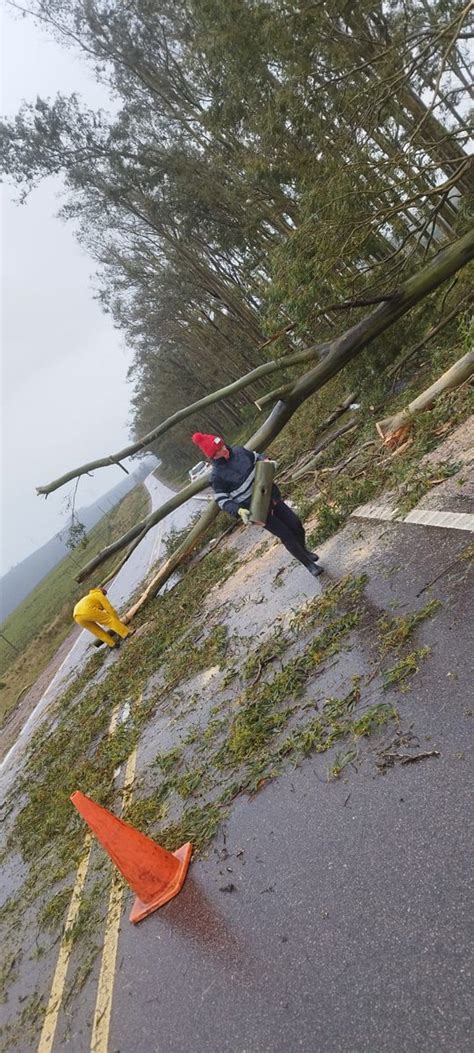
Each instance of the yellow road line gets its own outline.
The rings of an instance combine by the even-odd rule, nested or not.
[[[90,1048],[91,1053],[107,1053],[111,1014],[116,961],[124,888],[123,879],[119,872],[115,870],[111,888],[104,940],[103,951]],[[124,780],[124,787],[125,795],[129,791],[133,783],[136,765],[137,751],[136,746],[127,762]]]
[[[72,942],[69,938],[70,932],[76,920],[79,911],[90,858],[92,840],[91,835],[87,834],[85,840],[86,854],[83,858],[78,868],[74,887],[66,920],[63,937],[61,944],[42,1031],[38,1047],[38,1053],[47,1053],[51,1050],[55,1034],[59,1010],[61,1005],[69,959],[72,947]]]
[[[60,947],[49,999],[38,1047],[37,1053],[50,1053],[54,1040],[72,946],[70,938],[70,932],[77,918],[80,907],[90,859],[92,843],[91,834],[86,834],[84,842],[85,854],[78,867],[74,886]],[[107,735],[112,735],[116,727],[120,707],[116,706],[112,714]]]

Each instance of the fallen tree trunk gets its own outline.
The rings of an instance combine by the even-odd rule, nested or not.
[[[80,583],[91,574],[99,566],[112,555],[140,537],[140,541],[150,529],[183,504],[209,485],[209,478],[206,476],[185,487],[147,517],[133,526],[129,531],[101,551],[81,569],[75,580]]]
[[[296,381],[286,400],[278,402],[262,425],[246,443],[247,448],[258,451],[264,451],[281,431],[304,401],[322,387],[375,338],[392,325],[417,303],[460,269],[474,257],[474,229],[439,252],[420,272],[410,278],[399,288],[396,297],[377,308],[367,317],[328,344],[328,354],[318,365]],[[204,478],[186,487],[145,520],[138,524],[115,542],[100,553],[82,569],[76,580],[81,581],[114,552],[124,547],[136,538],[145,528],[149,529],[171,512],[208,485],[208,480]],[[180,419],[191,411],[189,407],[174,416]],[[193,530],[198,528],[208,512],[207,508]],[[309,356],[311,348],[300,355]],[[69,473],[68,478],[73,478],[76,473]],[[215,396],[208,396],[215,402]]]
[[[46,485],[37,487],[36,491],[38,495],[48,495],[72,480],[102,467],[109,467],[114,464],[127,471],[121,463],[125,459],[144,449],[178,423],[198,411],[235,393],[259,379],[277,371],[286,369],[290,366],[308,362],[326,353],[329,349],[330,344],[322,343],[277,360],[272,360],[263,364],[230,384],[215,391],[173,414],[141,439],[117,452],[84,464],[67,472]]]
[[[100,587],[103,588],[109,584],[116,576],[131,556],[135,550],[141,543],[148,531],[145,527],[140,534],[136,538],[130,546],[125,554],[119,562],[115,565],[110,573],[100,582]]]
[[[326,341],[287,356],[264,363],[237,380],[191,404],[169,417],[141,439],[117,452],[84,464],[66,473],[50,483],[36,488],[37,494],[46,496],[73,479],[102,467],[109,467],[115,464],[129,475],[128,471],[121,462],[144,449],[175,425],[195,412],[227,397],[271,373],[313,360],[328,353],[331,345]],[[395,302],[398,297],[398,290],[382,296],[371,298],[366,301],[354,301],[340,305],[342,309],[357,306],[364,302]],[[295,328],[296,323],[292,323],[260,345],[260,351],[285,333]],[[285,385],[274,395],[279,398],[282,392],[290,389],[292,385]],[[274,400],[267,396],[263,396],[267,402]],[[336,309],[337,305],[332,305],[331,309]]]
[[[144,591],[135,603],[126,613],[122,619],[126,624],[130,621],[149,598],[155,595],[171,576],[182,561],[192,550],[201,537],[217,517],[220,509],[215,502],[211,502],[206,508],[200,518],[185,539],[152,579]]]
[[[413,418],[416,414],[430,408],[439,396],[457,387],[470,378],[474,372],[474,350],[466,354],[428,388],[414,399],[405,409],[392,416],[376,422],[376,428],[385,445],[395,448],[401,441],[405,441]]]

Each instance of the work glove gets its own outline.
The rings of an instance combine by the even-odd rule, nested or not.
[[[241,518],[244,525],[248,525],[249,524],[250,516],[250,511],[247,509],[242,507],[238,509],[238,514],[240,518]]]

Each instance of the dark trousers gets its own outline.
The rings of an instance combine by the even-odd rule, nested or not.
[[[274,504],[272,503],[265,527],[270,533],[279,538],[290,554],[306,567],[311,564],[306,548],[306,541],[304,528],[298,516],[279,498]]]

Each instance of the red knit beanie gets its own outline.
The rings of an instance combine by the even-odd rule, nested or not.
[[[200,433],[194,433],[192,437],[192,442],[198,446],[208,458],[212,458],[226,445],[224,441],[221,437],[210,434]]]

